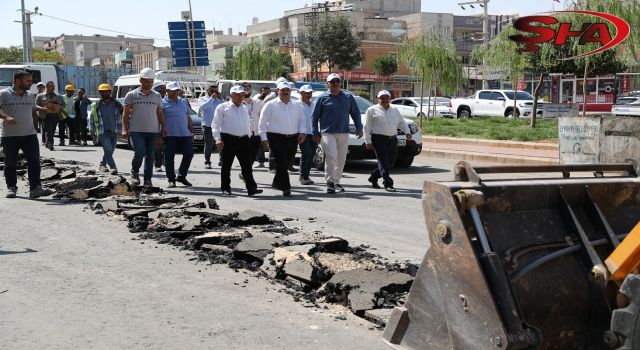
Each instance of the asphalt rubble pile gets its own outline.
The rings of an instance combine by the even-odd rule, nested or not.
[[[43,185],[55,190],[54,198],[76,202],[87,202],[89,208],[96,213],[127,221],[129,232],[138,234],[138,239],[151,239],[163,244],[168,244],[193,252],[197,260],[214,264],[225,264],[234,269],[246,269],[284,286],[283,291],[292,295],[293,299],[310,307],[317,307],[323,302],[343,305],[357,315],[383,327],[393,307],[403,304],[418,267],[409,263],[389,263],[383,258],[367,251],[368,246],[351,247],[349,242],[339,237],[326,236],[319,231],[308,233],[287,227],[284,223],[295,219],[275,220],[262,213],[249,210],[238,212],[226,212],[220,209],[215,199],[196,201],[185,197],[166,194],[158,187],[132,186],[125,177],[95,172],[90,165],[72,161],[55,161],[51,159],[41,159],[41,178]],[[20,176],[25,176],[26,165],[22,160],[18,166]],[[338,315],[335,319],[347,319]]]

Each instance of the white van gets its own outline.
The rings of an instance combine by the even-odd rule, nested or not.
[[[53,81],[58,89],[58,78],[56,68],[52,65],[27,64],[25,65],[4,65],[0,65],[0,89],[4,89],[13,85],[13,75],[18,70],[24,70],[32,74],[33,82],[30,92],[37,93],[37,87],[35,83]]]
[[[268,87],[274,92],[276,88],[276,81],[254,80],[218,80],[218,89],[223,99],[227,99],[230,93],[230,90],[232,86],[245,82],[249,83],[251,85],[252,93],[256,94],[259,93],[262,87]]]
[[[156,78],[154,81],[153,88],[157,91],[157,86],[161,85],[168,81],[176,81],[184,92],[184,98],[199,98],[205,96],[209,83],[205,81],[186,81],[163,79],[167,77],[166,74],[157,74]],[[129,91],[133,90],[140,86],[139,80],[141,75],[137,74],[133,74],[131,75],[126,75],[119,77],[113,87],[112,96],[117,99],[123,99]]]

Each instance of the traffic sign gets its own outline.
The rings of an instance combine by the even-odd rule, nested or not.
[[[168,27],[169,31],[186,31],[187,29],[191,29],[191,22],[183,21],[177,21],[175,22],[168,22]],[[204,21],[194,21],[193,24],[193,28],[196,30],[203,30],[205,29],[205,25]]]
[[[208,55],[208,51],[206,41],[206,34],[204,21],[177,21],[175,22],[168,22],[169,35],[170,39],[170,44],[175,67],[188,67],[193,65],[192,59],[195,61],[195,66],[209,66]]]
[[[174,67],[190,67],[191,63],[189,58],[175,58],[174,61]],[[207,66],[209,65],[209,61],[207,57],[200,57],[196,59],[196,66]]]
[[[169,36],[170,40],[184,40],[191,39],[191,38],[193,34],[193,38],[198,39],[206,39],[206,34],[205,30],[194,30],[193,32],[189,30],[186,30],[182,31],[169,31]]]
[[[176,49],[172,50],[173,59],[174,58],[188,58],[192,56],[194,51],[187,48],[188,49]],[[204,49],[200,48],[202,49],[196,49],[195,51],[195,57],[208,57],[208,51],[205,47]]]
[[[206,39],[195,39],[194,41],[188,40],[174,40],[170,41],[171,48],[174,49],[187,49],[192,46],[193,46],[197,49],[207,48],[207,44]],[[195,41],[195,45],[193,45],[194,43]]]

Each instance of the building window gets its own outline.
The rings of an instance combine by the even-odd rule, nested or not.
[[[300,67],[303,69],[307,68],[308,63],[306,58],[301,58],[301,63]]]
[[[397,64],[398,62],[398,53],[396,52],[390,52],[388,55],[394,58],[396,62]]]

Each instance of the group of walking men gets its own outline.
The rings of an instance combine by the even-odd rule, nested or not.
[[[299,146],[302,154],[299,180],[302,185],[314,185],[309,175],[317,145],[321,145],[325,156],[326,193],[345,192],[341,182],[348,147],[349,133],[349,117],[354,121],[356,138],[365,137],[366,147],[376,153],[378,165],[369,178],[372,188],[380,188],[378,181],[381,177],[386,191],[395,191],[389,170],[394,162],[397,149],[397,129],[402,129],[410,140],[411,134],[406,123],[397,109],[389,104],[390,96],[388,91],[379,91],[377,104],[366,110],[366,123],[363,127],[358,107],[353,95],[341,89],[341,77],[335,73],[327,77],[328,90],[313,101],[313,89],[309,84],[300,87],[300,102],[291,98],[292,84],[282,77],[278,80],[275,94],[268,88],[262,89],[256,98],[251,98],[251,84],[245,83],[231,87],[229,100],[225,102],[213,84],[207,91],[208,97],[199,105],[205,142],[205,167],[210,169],[213,142],[220,152],[221,190],[224,195],[231,195],[231,166],[237,158],[248,195],[252,196],[263,192],[254,181],[252,168],[256,160],[261,168],[266,161],[263,153],[268,151],[276,172],[270,187],[282,191],[284,196],[291,196],[291,185],[288,173]],[[35,114],[44,124],[43,144],[53,150],[53,130],[60,120],[87,120],[87,109],[91,114],[88,125],[89,135],[104,148],[99,167],[101,171],[119,174],[113,156],[119,137],[130,139],[134,150],[131,173],[132,183],[140,184],[139,171],[143,164],[143,186],[152,186],[153,169],[158,143],[162,139],[166,175],[170,186],[175,188],[177,182],[190,187],[187,176],[193,156],[193,125],[188,101],[180,97],[180,86],[175,82],[167,83],[159,93],[153,89],[155,74],[152,69],[146,68],[140,72],[140,87],[127,93],[123,105],[111,96],[111,88],[107,83],[99,86],[100,100],[93,103],[85,97],[83,89],[73,98],[74,86],[66,86],[66,96],[55,95],[55,85],[50,81],[36,97],[30,92],[31,76],[26,72],[17,72],[13,87],[2,91],[0,98],[0,116],[3,120],[2,140],[9,164],[5,168],[9,198],[16,195],[15,167],[10,164],[20,148],[27,154],[31,190],[34,196],[48,192],[40,186],[35,164],[39,154],[35,132],[38,123]],[[77,130],[70,139],[76,144],[87,138]],[[176,175],[174,157],[178,152],[183,155]],[[83,130],[87,127],[77,123]],[[31,145],[34,138],[37,145]]]
[[[42,140],[42,144],[53,151],[54,149],[54,141],[56,126],[58,129],[59,145],[64,146],[68,130],[69,138],[69,145],[87,146],[87,125],[88,109],[92,102],[85,94],[85,90],[82,88],[78,89],[77,94],[75,87],[70,84],[65,86],[65,95],[59,95],[55,92],[56,88],[53,80],[46,83],[40,82],[37,83],[37,87],[36,104],[41,107],[45,107],[47,109],[38,112],[38,124],[37,129],[41,130]]]

